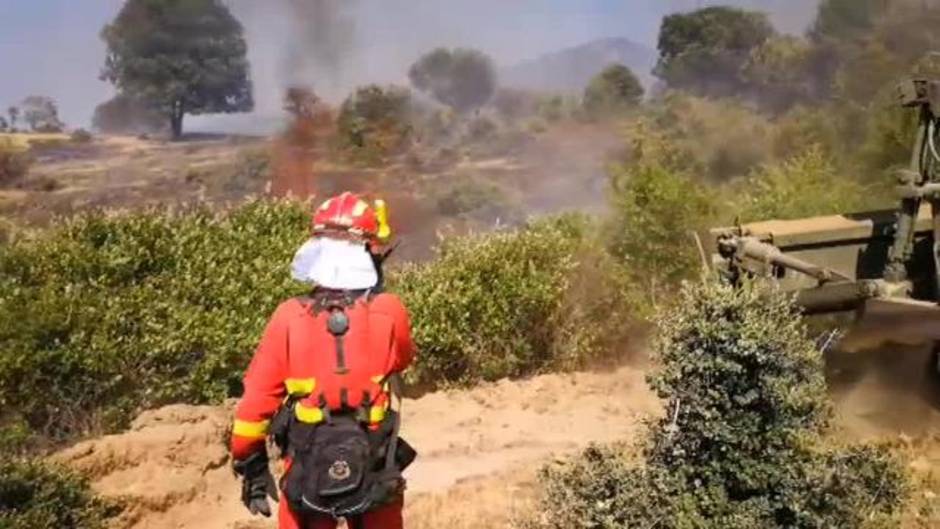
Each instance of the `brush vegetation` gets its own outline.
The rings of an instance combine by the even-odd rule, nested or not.
[[[566,462],[543,469],[544,495],[536,519],[527,525],[532,528],[550,529],[570,527],[609,529],[629,527],[692,528],[894,528],[909,487],[903,466],[885,449],[868,445],[834,446],[825,438],[831,413],[823,376],[823,360],[788,296],[749,284],[736,288],[712,281],[687,285],[671,308],[658,316],[655,349],[660,369],[649,380],[665,404],[665,414],[652,424],[638,461],[629,456],[633,447],[593,447]]]

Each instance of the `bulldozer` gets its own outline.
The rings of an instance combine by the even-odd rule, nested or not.
[[[793,220],[769,220],[709,230],[704,255],[709,265],[728,281],[735,283],[747,278],[766,278],[794,296],[797,304],[806,315],[843,314],[853,317],[855,332],[864,332],[866,322],[878,322],[880,346],[886,343],[921,344],[940,344],[940,145],[940,81],[917,79],[899,84],[898,95],[900,106],[916,109],[919,119],[910,165],[896,173],[899,204],[896,209],[843,214]],[[934,346],[930,368],[940,375],[940,347]]]

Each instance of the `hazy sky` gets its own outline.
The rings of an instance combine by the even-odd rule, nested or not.
[[[494,55],[500,64],[508,64],[600,37],[623,36],[653,47],[663,14],[716,3],[731,4],[772,11],[774,23],[783,31],[802,32],[813,18],[818,0],[732,0],[723,3],[701,0],[338,0],[354,23],[342,71],[318,90],[334,98],[350,84],[372,81],[390,82],[401,78],[408,65],[423,51],[438,45],[476,46]],[[98,35],[102,26],[115,16],[124,0],[0,0],[0,109],[17,102],[29,94],[47,94],[59,101],[62,118],[72,126],[87,126],[94,106],[112,95],[110,87],[97,79],[105,51]],[[280,88],[285,81],[285,50],[295,38],[297,18],[287,5],[305,0],[225,0],[246,27],[260,111],[269,112],[278,105]]]

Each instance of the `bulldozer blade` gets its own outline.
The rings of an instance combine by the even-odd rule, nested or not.
[[[841,340],[839,348],[847,352],[854,352],[879,348],[889,344],[912,346],[940,342],[940,307],[936,303],[899,298],[877,299],[867,300],[858,312],[858,318]]]

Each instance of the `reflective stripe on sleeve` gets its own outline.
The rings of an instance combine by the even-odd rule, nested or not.
[[[312,378],[307,379],[289,379],[285,380],[285,384],[288,394],[294,396],[304,396],[312,394],[316,387],[316,379]]]
[[[244,421],[236,419],[234,422],[233,430],[233,434],[237,436],[252,439],[264,439],[267,435],[270,421],[260,421],[256,422],[248,421]]]

